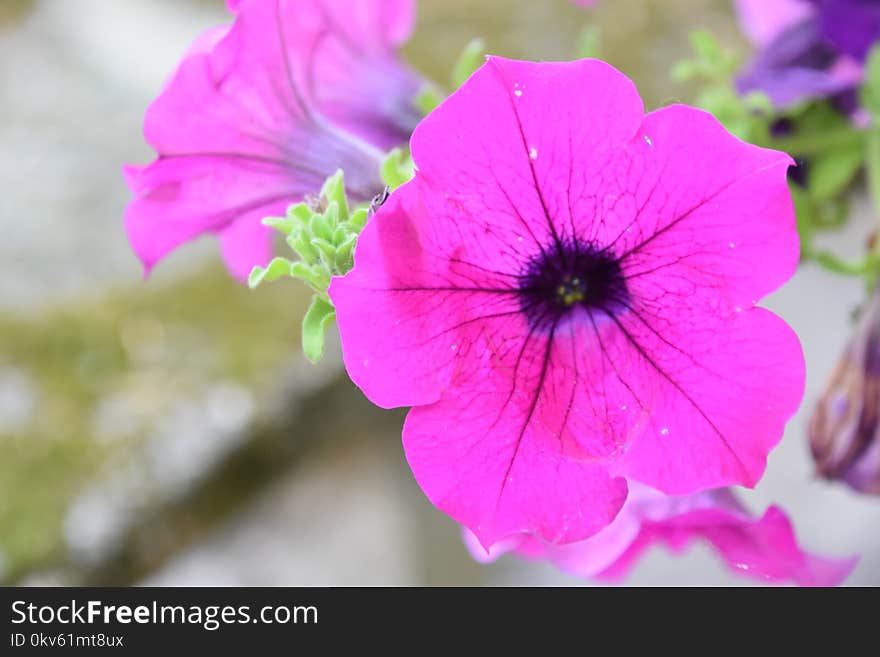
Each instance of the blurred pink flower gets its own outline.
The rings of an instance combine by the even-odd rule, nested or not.
[[[796,335],[778,317],[754,304],[793,275],[798,259],[798,241],[786,178],[790,157],[741,142],[705,112],[677,104],[646,115],[634,84],[611,66],[595,60],[540,64],[492,58],[417,127],[411,142],[417,176],[394,193],[366,227],[357,244],[354,270],[331,284],[347,371],[371,401],[383,407],[412,406],[404,428],[404,447],[415,477],[432,502],[472,530],[486,547],[511,534],[528,531],[558,544],[585,539],[612,522],[627,495],[625,477],[637,479],[673,495],[733,484],[754,485],[764,470],[766,457],[799,404],[804,387],[804,358]]]
[[[631,481],[627,501],[616,519],[599,533],[583,541],[561,545],[553,544],[528,534],[511,536],[493,545],[487,553],[468,529],[463,530],[464,541],[474,558],[482,562],[491,561],[508,552],[533,560],[548,560],[565,572],[576,576],[618,581],[627,576],[645,550],[655,543],[663,544],[678,554],[698,539],[707,541],[734,572],[767,583],[792,583],[803,586],[833,586],[841,583],[856,565],[857,558],[831,559],[810,554],[800,549],[790,522],[782,510],[772,506],[759,518],[752,516],[729,489],[718,489],[683,497],[667,496],[655,490]]]
[[[218,233],[224,258],[232,274],[243,280],[254,265],[263,264],[271,257],[271,234],[260,222],[266,216],[283,214],[288,205],[319,189],[325,178],[341,167],[345,171],[347,188],[355,200],[367,200],[382,189],[378,171],[384,149],[406,141],[419,118],[412,101],[422,81],[402,63],[395,50],[409,35],[414,19],[413,0],[241,0],[228,2],[236,17],[232,26],[212,29],[197,39],[164,90],[147,111],[144,129],[146,140],[158,153],[158,158],[146,167],[126,166],[125,175],[134,197],[126,212],[126,227],[131,245],[148,270],[175,247],[204,233]]]

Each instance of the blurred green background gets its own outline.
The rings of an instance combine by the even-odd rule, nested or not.
[[[176,252],[145,281],[126,243],[121,220],[128,196],[120,172],[121,164],[151,159],[140,133],[143,112],[189,42],[204,28],[227,21],[222,0],[0,0],[0,433],[0,582],[7,584],[430,584],[580,583],[543,566],[506,559],[487,568],[470,562],[453,523],[429,505],[410,476],[398,442],[403,413],[373,409],[343,375],[335,341],[321,366],[308,365],[300,355],[297,327],[309,294],[291,280],[248,291],[227,277],[209,238]],[[494,54],[533,59],[566,59],[574,55],[581,31],[590,23],[601,27],[603,56],[636,81],[649,108],[689,98],[691,90],[671,82],[669,68],[688,53],[686,34],[694,26],[709,28],[730,48],[745,49],[727,0],[605,0],[589,13],[564,0],[421,0],[417,33],[404,52],[418,68],[443,83],[465,42],[482,35]],[[751,497],[756,508],[773,500],[786,505],[807,546],[835,554],[866,553],[851,582],[880,584],[880,514],[875,503],[811,480],[800,415],[773,460],[766,480]],[[860,300],[859,285],[808,269],[772,303],[802,333],[811,369],[808,399],[815,395],[846,336],[849,310]],[[636,570],[633,583],[735,583],[702,547],[684,559],[654,553]],[[845,251],[861,239],[857,227],[839,239]]]

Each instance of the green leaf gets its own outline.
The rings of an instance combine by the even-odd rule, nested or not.
[[[857,144],[819,154],[813,157],[810,162],[810,167],[808,171],[808,187],[811,197],[818,202],[830,199],[838,195],[850,184],[862,165],[865,155],[864,149]]]
[[[838,228],[845,224],[849,216],[848,209],[848,204],[845,198],[839,197],[829,199],[817,204],[814,210],[814,227],[824,229],[831,229]]]
[[[869,133],[866,143],[866,165],[868,184],[873,200],[875,209],[880,207],[880,134],[876,130]]]
[[[814,256],[816,262],[829,271],[839,274],[849,276],[861,276],[873,279],[876,278],[879,263],[876,256],[869,254],[860,260],[847,260],[839,257],[828,251],[819,251]]]
[[[700,29],[695,29],[690,32],[689,37],[690,44],[693,50],[699,57],[708,61],[718,60],[721,55],[721,49],[716,39],[710,32]]]
[[[815,232],[814,225],[814,210],[812,201],[804,190],[795,183],[790,182],[789,186],[793,202],[796,215],[796,225],[801,245],[801,259],[810,259],[813,255],[813,240]]]
[[[868,110],[875,118],[880,116],[880,43],[873,46],[867,57],[865,67],[864,80],[860,94],[862,107]]]
[[[304,317],[302,327],[302,346],[304,354],[313,363],[319,361],[323,354],[325,341],[325,333],[328,325],[335,317],[335,311],[331,303],[316,295],[313,298],[310,306]]]
[[[291,268],[293,264],[288,260],[282,257],[276,257],[264,268],[259,266],[255,266],[250,273],[248,280],[248,286],[252,289],[256,288],[261,282],[275,280],[282,277],[291,275]]]
[[[679,82],[685,82],[700,77],[704,73],[703,69],[698,62],[691,60],[682,60],[675,63],[672,70],[672,75],[673,79]]]
[[[720,81],[729,80],[738,67],[738,59],[735,53],[724,48],[710,32],[698,29],[690,32],[689,39],[692,48],[696,56],[695,61],[701,75]]]
[[[425,83],[416,94],[412,101],[414,105],[423,115],[427,115],[435,109],[443,101],[443,96],[436,86],[430,83]]]
[[[595,25],[588,25],[580,32],[576,54],[576,59],[593,58],[599,58],[601,50],[601,31],[599,27]]]
[[[475,38],[470,41],[459,56],[453,68],[451,77],[452,89],[457,89],[485,62],[486,54],[486,44],[481,38]]]

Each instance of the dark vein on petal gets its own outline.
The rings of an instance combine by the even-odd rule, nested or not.
[[[479,321],[483,321],[505,317],[518,314],[522,311],[518,307],[516,310],[499,312],[470,318],[445,329],[438,333],[433,335],[418,343],[414,343],[414,346],[424,346],[449,333]]]
[[[315,124],[315,118],[310,107],[302,96],[294,78],[292,69],[286,44],[287,42],[282,19],[281,4],[281,0],[276,0],[275,8],[277,32],[282,57],[290,89],[305,118]]]
[[[451,287],[418,287],[396,288],[360,288],[368,291],[391,292],[457,292],[480,293],[513,294],[519,294],[520,288],[482,288],[476,287],[472,288],[449,286]]]
[[[485,273],[506,277],[519,279],[523,276],[519,274],[510,274],[512,273],[489,269],[468,261],[463,260],[459,258],[449,258],[448,261],[456,264],[460,264],[477,269]]]
[[[523,126],[513,98],[507,86],[503,75],[496,64],[493,70],[495,70],[504,90],[514,116],[520,136],[523,149],[529,168],[533,184],[549,229],[560,257],[564,259],[564,253],[563,246],[547,207],[545,199],[537,178],[537,173],[532,159],[529,153],[530,149],[526,139]]]
[[[752,176],[762,172],[770,168],[770,166],[765,166],[732,181],[731,181],[700,201],[694,206],[673,220],[668,224],[632,248],[627,251],[617,259],[621,262],[633,254],[637,252],[674,227],[691,216],[695,212],[714,200],[729,189]]]
[[[668,382],[688,401],[712,429],[722,442],[742,470],[743,474],[748,476],[749,472],[734,449],[730,445],[725,436],[691,395],[656,362],[613,314],[608,313],[609,316],[640,355]]]
[[[511,470],[516,459],[527,429],[530,423],[540,398],[543,387],[549,367],[556,329],[558,325],[558,319],[552,325],[547,341],[547,346],[543,357],[543,361],[541,370],[535,393],[531,403],[522,428],[519,433],[514,450],[502,480],[497,502],[496,507],[500,504]]]
[[[644,202],[637,210],[632,220],[609,244],[604,247],[605,251],[610,251],[617,243],[632,227],[638,223],[642,213],[652,200],[656,191],[660,186],[660,182],[666,171],[668,165],[665,163],[656,180]],[[624,256],[620,258],[622,260]]]
[[[701,363],[695,360],[693,356],[676,345],[669,340],[660,333],[639,313],[637,309],[622,300],[624,307],[643,324],[654,336],[668,347],[681,355],[689,361],[696,367],[705,371],[721,379],[727,378],[721,376]]]
[[[493,177],[498,188],[501,192],[516,215],[520,222],[528,233],[542,254],[545,255],[545,251],[542,242],[536,237],[529,224],[522,215],[505,188],[501,183],[493,169],[492,171]]]

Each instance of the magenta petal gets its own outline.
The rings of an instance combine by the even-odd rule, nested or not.
[[[331,284],[347,371],[370,399],[381,406],[413,406],[404,431],[405,450],[416,478],[432,501],[476,534],[483,546],[522,532],[553,543],[573,542],[595,533],[615,516],[630,476],[675,493],[756,480],[803,392],[803,357],[795,334],[777,318],[753,305],[794,273],[799,245],[785,177],[788,156],[750,146],[729,135],[708,113],[674,106],[646,116],[632,83],[608,65],[594,61],[537,64],[492,58],[418,126],[412,140],[416,178],[393,194],[360,235],[352,272]]]
[[[434,403],[455,377],[471,376],[482,367],[473,341],[483,339],[490,324],[496,332],[492,339],[503,343],[506,336],[518,341],[526,330],[517,297],[509,292],[510,279],[484,269],[479,258],[468,255],[465,247],[444,237],[444,224],[417,221],[424,213],[417,189],[419,182],[414,180],[396,191],[360,234],[355,253],[356,267],[344,277],[333,279],[329,292],[335,306],[346,367],[351,378],[375,404],[386,408]]]
[[[428,203],[442,199],[442,206],[428,206],[432,213],[444,213],[469,248],[480,248],[479,255],[492,268],[516,269],[528,255],[554,241],[553,231],[560,240],[572,237],[577,228],[570,214],[584,208],[595,209],[596,191],[617,184],[609,171],[623,156],[623,147],[637,131],[643,115],[643,104],[632,82],[606,63],[594,59],[539,65],[490,57],[488,63],[416,129],[410,145]],[[554,108],[552,120],[548,120],[548,108]]]
[[[794,161],[786,154],[749,145],[732,136],[711,114],[678,104],[649,113],[630,149],[628,198],[620,204],[631,203],[630,220],[614,222],[614,216],[605,220],[624,262],[635,296],[663,291],[673,296],[686,296],[692,305],[712,314],[750,306],[791,278],[799,261],[799,245],[793,205],[786,181],[787,169]]]
[[[586,538],[610,524],[626,498],[626,484],[622,478],[612,479],[601,465],[568,459],[541,430],[533,429],[525,420],[529,407],[514,404],[498,409],[504,393],[488,396],[480,389],[470,394],[461,392],[453,399],[411,409],[403,431],[404,450],[416,480],[434,504],[473,531],[482,545],[488,546],[514,533],[533,532],[549,542],[566,543]]]
[[[798,545],[791,523],[779,507],[770,507],[760,519],[750,516],[737,505],[720,505],[714,508],[703,508],[662,520],[645,522],[638,538],[614,565],[601,574],[604,579],[617,580],[626,575],[644,550],[654,543],[659,542],[676,551],[681,551],[695,539],[703,538],[709,542],[733,572],[767,583],[792,583],[802,586],[835,586],[843,582],[856,565],[858,558],[831,559],[806,552]]]
[[[126,231],[133,249],[148,270],[163,257],[180,245],[206,232],[222,233],[235,227],[235,234],[246,238],[241,254],[233,255],[234,244],[228,244],[224,251],[226,260],[235,259],[238,263],[235,275],[243,281],[253,265],[265,264],[268,252],[246,265],[247,260],[268,251],[268,239],[265,228],[258,223],[262,217],[282,214],[291,199],[288,177],[272,165],[255,163],[249,168],[223,157],[202,157],[162,158],[142,169],[128,168],[126,176],[136,196],[125,212]],[[252,245],[260,239],[267,247],[255,252]]]
[[[794,414],[802,398],[805,378],[803,355],[797,336],[783,321],[765,309],[754,308],[733,314],[723,321],[713,321],[694,315],[691,320],[674,327],[662,322],[662,316],[652,315],[649,307],[621,318],[621,326],[654,366],[653,380],[642,380],[640,384],[654,389],[659,401],[645,431],[636,438],[612,469],[616,474],[632,477],[671,494],[683,494],[734,483],[753,487],[764,471],[767,453],[780,441],[786,421]]]
[[[352,132],[383,148],[392,148],[406,142],[422,115],[413,102],[425,80],[401,61],[395,50],[410,37],[415,21],[415,2],[411,0],[364,0],[354,3],[336,1],[321,3],[320,19],[323,26],[313,32],[314,41],[308,44],[300,37],[298,48],[314,67],[309,73],[309,89],[322,113]],[[302,10],[297,9],[296,23],[301,26],[304,20]]]
[[[716,489],[689,496],[668,496],[636,482],[630,482],[628,500],[611,524],[586,540],[561,545],[550,543],[534,535],[518,533],[499,540],[487,549],[482,547],[471,532],[463,530],[464,543],[477,561],[489,562],[508,552],[530,560],[548,560],[568,574],[617,582],[627,576],[647,548],[660,542],[674,552],[682,552],[696,540],[708,541],[735,573],[767,583],[793,583],[805,586],[833,586],[841,583],[855,567],[856,558],[832,559],[805,552],[798,544],[791,524],[780,508],[772,507],[760,518],[752,517],[728,489]]]
[[[327,19],[318,3],[244,0],[230,8],[238,12],[233,27],[211,30],[197,40],[169,83],[147,112],[144,128],[146,139],[160,154],[154,163],[136,172],[132,169],[125,175],[135,197],[126,212],[126,226],[130,242],[148,270],[173,248],[204,233],[221,234],[224,257],[239,278],[268,258],[266,232],[256,218],[282,214],[288,205],[319,189],[326,177],[340,168],[345,170],[347,191],[354,200],[367,201],[382,189],[378,171],[383,153],[373,145],[340,129],[319,112],[311,50],[320,34],[328,33]],[[393,55],[391,49],[406,32],[397,23],[412,20],[403,5],[384,31],[376,39],[381,72],[386,74],[385,61]],[[351,119],[359,117],[372,126],[372,118],[359,115],[363,93],[353,96]],[[389,17],[385,9],[366,2],[358,7],[375,12],[374,19]],[[397,141],[404,140],[408,132],[398,134]]]
[[[260,210],[242,215],[239,219],[220,232],[219,237],[221,249],[221,253],[230,273],[239,280],[246,281],[255,264],[264,266],[272,259],[272,244],[273,230],[262,224],[262,220],[266,215],[266,210]]]
[[[415,0],[360,0],[356,3],[345,0],[245,0],[236,8],[240,15],[272,14],[273,25],[265,24],[264,35],[277,34],[284,44],[287,57],[289,74],[302,94],[324,117],[382,149],[388,149],[405,143],[421,117],[413,101],[425,80],[404,64],[395,50],[411,35],[415,19]]]

